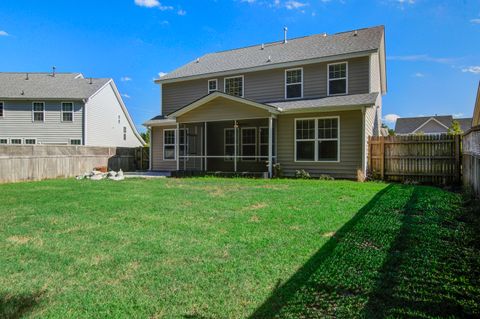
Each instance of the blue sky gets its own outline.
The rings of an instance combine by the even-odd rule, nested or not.
[[[0,5],[0,71],[48,72],[54,64],[59,72],[81,72],[88,77],[110,77],[115,80],[138,128],[142,130],[141,123],[160,113],[160,89],[151,81],[162,72],[168,72],[206,53],[277,40],[283,38],[283,27],[288,25],[290,38],[322,32],[332,33],[383,24],[386,28],[388,92],[384,99],[384,114],[388,120],[398,117],[437,114],[454,114],[460,116],[471,116],[480,75],[480,0],[311,0],[208,0],[202,1],[136,0],[89,0],[75,1],[53,0],[1,0]]]

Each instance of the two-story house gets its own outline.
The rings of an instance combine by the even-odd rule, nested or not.
[[[279,163],[286,175],[293,175],[296,170],[304,169],[314,176],[321,174],[328,174],[340,178],[356,178],[358,169],[366,172],[368,136],[379,134],[381,123],[382,95],[387,92],[384,26],[380,26],[330,35],[320,34],[258,45],[237,49],[207,54],[154,81],[161,86],[162,98],[161,108],[162,114],[144,123],[151,131],[151,170],[180,171],[268,172],[272,175],[272,164]]]
[[[29,144],[51,144],[101,146],[134,147],[146,144],[137,131],[117,88],[112,79],[106,78],[85,78],[81,73],[53,73],[0,73],[0,144],[10,144],[14,145]]]

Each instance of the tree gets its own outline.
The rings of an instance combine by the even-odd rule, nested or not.
[[[140,134],[142,138],[146,143],[148,146],[150,143],[150,132],[148,129],[146,132],[140,133]]]
[[[449,129],[448,130],[448,134],[451,135],[462,135],[464,133],[462,129],[461,128],[460,124],[457,120],[453,120],[451,125]]]
[[[395,131],[386,125],[387,124],[382,123],[381,127],[384,128],[388,130],[388,134],[389,136],[393,136],[395,135]]]

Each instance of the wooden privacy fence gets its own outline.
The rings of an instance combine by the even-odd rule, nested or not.
[[[468,131],[463,137],[463,182],[465,187],[472,190],[480,198],[480,126],[477,126]]]
[[[136,148],[135,155],[138,170],[148,170],[149,168],[149,163],[150,159],[149,158],[150,152],[150,148],[147,146],[143,146],[145,147],[140,147]]]
[[[460,183],[461,179],[461,137],[457,135],[415,135],[413,136],[402,136],[370,137],[369,142],[369,173],[373,178],[391,181],[427,183],[441,185]]]
[[[132,171],[137,169],[137,164],[135,160],[135,148],[96,147],[80,146],[40,145],[0,145],[0,183],[33,180],[38,180],[63,177],[71,177],[82,174],[91,170],[96,167],[106,167],[116,170]]]

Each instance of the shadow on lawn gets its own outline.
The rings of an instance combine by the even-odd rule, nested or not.
[[[14,295],[4,294],[0,294],[0,318],[5,319],[15,319],[23,317],[32,311],[37,305],[43,293],[38,293],[34,294],[22,294]]]
[[[460,248],[450,243],[455,242],[458,226],[453,207],[442,191],[430,188],[390,185],[380,192],[347,223],[285,283],[275,288],[269,298],[249,318],[298,318],[353,317],[378,318],[389,317],[471,316],[479,310],[474,304],[479,291],[463,292],[463,288],[476,284],[475,274],[464,284],[457,278],[469,272],[468,266],[457,266],[465,258],[458,256]]]

